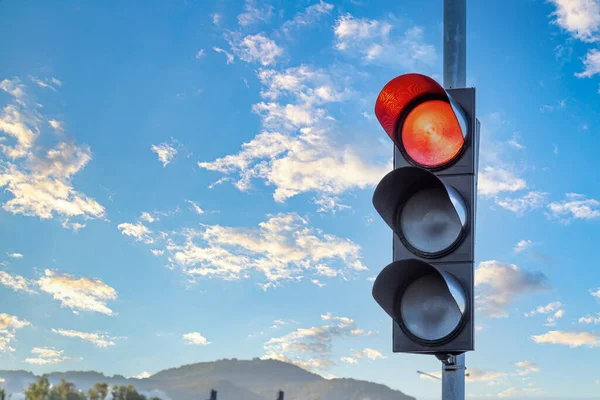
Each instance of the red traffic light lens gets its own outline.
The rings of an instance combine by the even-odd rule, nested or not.
[[[404,149],[413,161],[423,166],[432,168],[442,166],[453,160],[460,152],[465,142],[462,131],[451,106],[448,102],[441,100],[431,100],[419,104],[410,111],[404,120],[401,130],[401,138]]]

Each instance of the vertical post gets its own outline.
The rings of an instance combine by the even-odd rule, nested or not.
[[[278,395],[277,400],[284,400],[284,392],[280,390],[278,393]]]
[[[455,88],[466,87],[466,0],[444,0],[443,15],[443,81],[444,88]]]
[[[437,356],[442,362],[442,400],[465,400],[465,353],[454,356],[455,355]]]
[[[217,391],[215,390],[211,390],[210,400],[217,400]]]
[[[443,15],[443,84],[446,89],[466,87],[466,0],[444,0]],[[443,355],[438,357],[442,362],[442,400],[465,400],[465,353],[458,355]]]

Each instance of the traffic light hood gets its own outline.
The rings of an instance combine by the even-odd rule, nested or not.
[[[463,138],[466,138],[468,131],[467,119],[463,111],[460,106],[445,89],[433,79],[424,75],[413,73],[409,73],[397,77],[388,82],[381,91],[377,99],[375,106],[375,114],[383,128],[391,139],[399,148],[403,149],[403,145],[402,140],[399,134],[400,125],[409,112],[418,105],[433,100],[441,100],[444,102],[449,103],[454,113],[455,121],[458,125]]]
[[[460,238],[463,230],[466,226],[468,216],[464,201],[459,193],[453,187],[442,182],[437,176],[426,170],[415,167],[406,167],[393,170],[382,179],[375,189],[373,197],[373,205],[382,218],[401,239],[405,238],[409,241],[401,227],[401,211],[415,193],[433,189],[437,189],[436,193],[440,194],[443,198],[436,197],[428,198],[424,196],[418,198],[419,206],[423,211],[425,216],[413,211],[409,217],[418,218],[424,218],[433,217],[433,213],[429,215],[427,207],[431,206],[430,211],[444,212],[448,217],[445,222],[455,221],[457,235],[446,247],[428,252],[423,249],[414,249],[422,256],[437,256],[449,250]],[[432,221],[434,226],[442,221]],[[442,232],[438,231],[432,231],[432,235]],[[440,203],[445,206],[440,208]],[[419,223],[424,223],[421,219]]]
[[[442,269],[423,261],[415,259],[408,259],[394,262],[384,268],[375,280],[372,293],[374,298],[386,313],[404,329],[411,330],[406,326],[411,325],[410,316],[401,314],[414,307],[426,306],[424,307],[440,306],[439,301],[447,302],[446,306],[442,305],[441,309],[456,309],[460,316],[447,330],[445,337],[435,338],[440,340],[449,337],[459,328],[467,312],[468,303],[466,293],[464,289],[457,278]],[[438,282],[437,287],[429,286],[419,287],[417,292],[411,290],[410,285],[425,277]],[[430,338],[418,337],[425,342]],[[423,304],[432,301],[434,303]]]

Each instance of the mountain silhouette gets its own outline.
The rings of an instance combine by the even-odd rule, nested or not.
[[[138,391],[150,395],[173,400],[204,400],[209,398],[211,389],[217,390],[217,400],[276,400],[278,391],[283,390],[285,394],[284,400],[415,400],[414,398],[380,384],[347,378],[326,379],[292,364],[275,360],[262,360],[257,358],[252,360],[227,359],[186,365],[161,371],[145,379],[127,378],[121,375],[109,376],[93,371],[78,371],[56,372],[47,375],[52,384],[57,384],[62,379],[74,383],[77,388],[85,391],[96,382],[106,382],[112,385],[134,385]],[[18,400],[29,384],[39,377],[30,372],[22,370],[18,371],[0,371],[0,377],[7,392],[13,394],[12,400]]]

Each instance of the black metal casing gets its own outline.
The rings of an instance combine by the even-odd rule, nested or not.
[[[395,145],[394,160],[394,170],[407,167],[418,167],[435,175],[443,184],[451,186],[460,194],[466,206],[467,216],[467,223],[460,241],[456,246],[446,253],[435,257],[417,254],[401,240],[397,233],[393,234],[393,262],[413,259],[423,261],[430,264],[440,271],[449,273],[457,279],[465,292],[467,300],[466,310],[460,329],[447,340],[435,345],[420,343],[403,330],[399,323],[393,320],[393,352],[437,354],[458,354],[474,349],[474,256],[478,158],[479,140],[479,122],[475,116],[475,88],[461,88],[459,89],[448,89],[447,92],[462,109],[467,118],[468,132],[465,139],[465,145],[459,157],[451,164],[436,170],[427,169],[413,163],[403,151]],[[391,216],[393,212],[394,201],[398,202],[401,197],[399,193],[412,183],[394,184],[394,180],[390,180],[390,184],[384,185],[383,190],[374,196],[374,205],[385,221],[394,229]],[[383,203],[386,198],[389,204]]]

